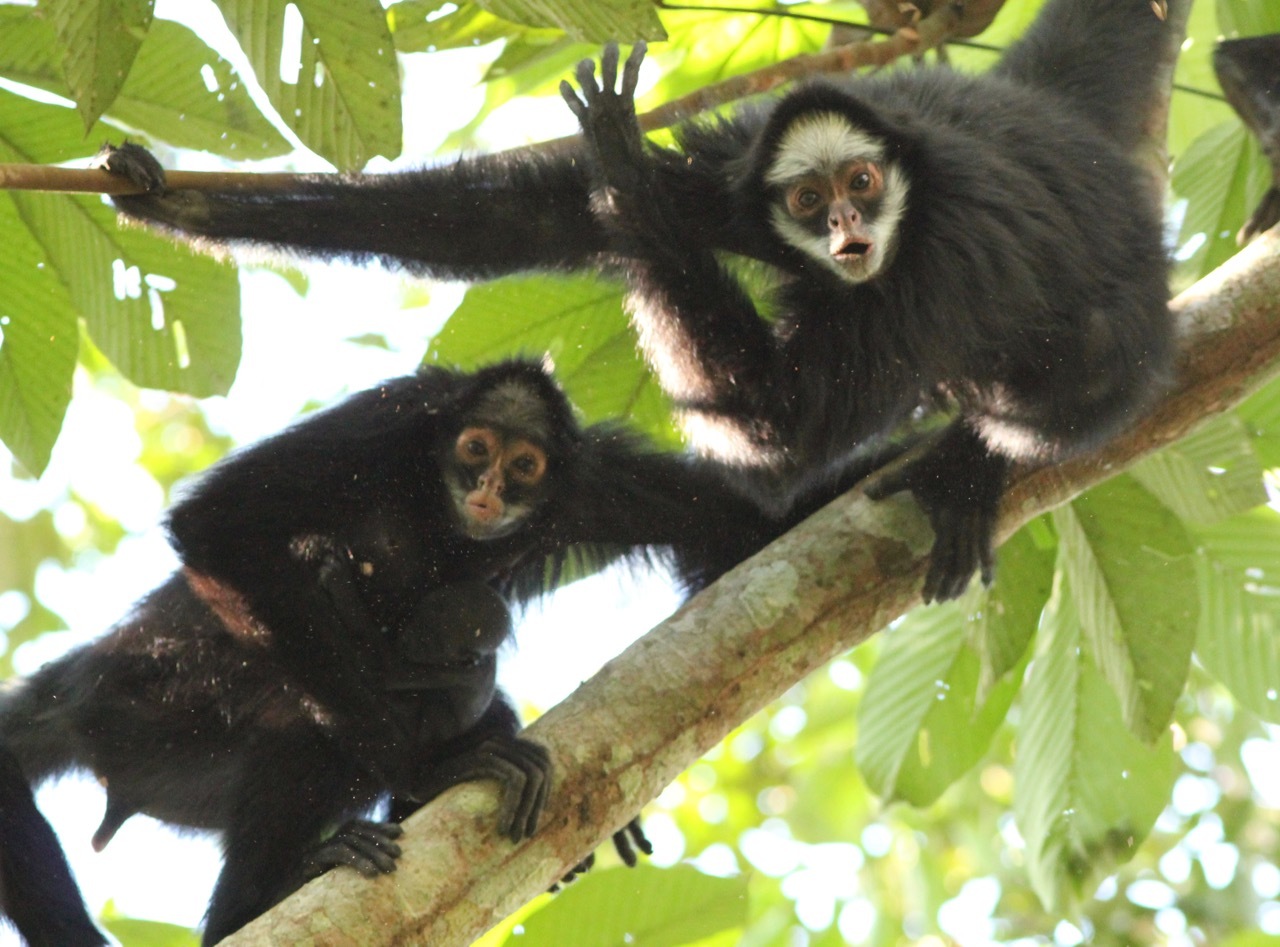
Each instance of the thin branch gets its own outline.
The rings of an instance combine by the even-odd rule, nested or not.
[[[867,40],[845,44],[816,54],[802,54],[775,64],[718,82],[666,103],[638,117],[645,132],[666,128],[735,101],[775,89],[785,83],[813,75],[850,72],[861,67],[882,66],[903,55],[916,55],[945,41],[955,14],[938,12],[922,19],[913,31],[901,30],[886,40]],[[0,162],[0,190],[26,190],[115,194],[138,194],[144,191],[121,177],[96,168],[82,169]],[[165,173],[169,189],[214,190],[292,191],[323,174],[169,171]],[[580,137],[575,135],[511,149],[509,153],[560,154],[575,147]]]
[[[535,723],[530,734],[551,748],[559,773],[543,827],[534,839],[514,847],[494,832],[494,789],[484,785],[459,787],[409,820],[404,854],[397,874],[369,882],[352,872],[332,871],[225,942],[227,946],[419,944],[461,947],[539,893],[732,730],[807,675],[917,605],[931,538],[925,519],[910,501],[899,497],[873,504],[858,492],[838,500],[701,594]],[[1143,422],[1096,455],[1020,476],[1005,500],[1001,536],[1188,433],[1205,418],[1227,410],[1280,372],[1280,232],[1273,230],[1179,297],[1172,306],[1184,331],[1179,384]]]

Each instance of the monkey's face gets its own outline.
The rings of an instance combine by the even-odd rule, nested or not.
[[[459,523],[464,534],[474,539],[495,539],[509,534],[521,525],[535,510],[545,495],[547,472],[547,455],[539,445],[524,437],[507,433],[496,427],[473,425],[464,428],[456,439],[452,453],[445,461],[445,478]]]
[[[784,132],[764,178],[772,192],[771,217],[774,228],[784,241],[822,264],[850,283],[861,283],[875,278],[890,264],[898,239],[898,228],[906,206],[907,183],[900,169],[884,159],[885,143],[853,126],[845,117],[828,111],[800,115]]]

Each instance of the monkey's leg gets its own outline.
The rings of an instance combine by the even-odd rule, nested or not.
[[[232,820],[224,834],[225,863],[210,902],[203,943],[213,945],[284,898],[314,874],[313,857],[327,832],[373,803],[381,787],[368,777],[359,760],[342,750],[338,743],[316,729],[298,727],[287,732],[255,733],[243,755],[239,783],[233,787]]]

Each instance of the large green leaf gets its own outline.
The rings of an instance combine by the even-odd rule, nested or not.
[[[123,84],[152,21],[154,0],[42,0],[41,9],[53,26],[61,53],[62,73],[80,112],[85,130],[89,130],[115,99]]]
[[[1129,859],[1149,832],[1167,800],[1179,764],[1168,732],[1152,747],[1135,738],[1123,719],[1116,695],[1084,651],[1085,635],[1070,586],[1071,565],[1065,563],[1045,614],[1035,655],[1023,692],[1021,728],[1017,738],[1015,762],[1015,812],[1019,830],[1025,841],[1027,870],[1039,898],[1051,912],[1062,913],[1092,874]]]
[[[621,289],[599,279],[541,276],[511,278],[473,287],[432,344],[428,358],[471,368],[499,357],[520,356],[549,359],[559,380],[590,421],[624,417],[663,442],[674,443],[669,404],[636,356],[634,336],[623,313]]]
[[[401,151],[400,78],[393,42],[382,5],[373,0],[216,0],[230,28],[247,55],[258,80],[284,122],[295,131],[305,145],[342,168],[360,168],[375,154],[394,159]],[[284,52],[281,45],[297,35],[286,25],[286,17],[300,16],[300,48]]]
[[[1125,724],[1141,739],[1151,743],[1164,732],[1185,682],[1198,618],[1198,604],[1192,541],[1178,518],[1129,477],[1118,476],[1052,513],[1090,655],[1119,697]]]
[[[230,157],[257,158],[286,153],[292,147],[259,111],[229,63],[213,51],[190,28],[159,19],[154,22],[124,84],[109,110],[110,117],[132,128],[141,129],[177,147],[202,150]],[[48,22],[23,7],[0,6],[0,75],[69,98],[71,94],[55,61],[54,33]]]
[[[1190,277],[1199,279],[1236,253],[1235,234],[1264,192],[1270,173],[1255,142],[1238,121],[1232,120],[1217,126],[1198,138],[1175,163],[1171,182],[1175,193],[1187,201],[1179,242],[1184,243],[1197,235],[1203,235],[1203,242],[1190,257]]]
[[[6,294],[13,296],[32,291],[23,285],[55,275],[78,317],[84,319],[95,342],[123,373],[139,385],[185,392],[199,396],[226,392],[233,379],[240,355],[239,287],[234,269],[140,230],[121,230],[114,212],[99,199],[15,191],[5,199],[16,213],[4,231],[7,240],[30,239],[38,254],[39,266],[20,271],[4,283]],[[0,160],[50,162],[64,160],[84,146],[74,114],[69,109],[47,106],[0,90]],[[75,352],[75,339],[67,342]]]
[[[1237,407],[1236,413],[1244,423],[1246,432],[1253,440],[1254,449],[1263,464],[1269,468],[1280,467],[1280,379],[1273,379]]]
[[[1266,502],[1267,496],[1262,480],[1262,466],[1242,420],[1232,413],[1215,418],[1184,439],[1141,461],[1128,472],[1181,519],[1204,523],[1216,522]]]
[[[1022,665],[1030,643],[1034,638],[1042,610],[1052,590],[1057,543],[1043,517],[1032,522],[1009,539],[1000,549],[996,581],[981,601],[970,625],[971,637],[979,658],[981,667],[976,698],[979,706],[985,701],[992,688],[1010,671]]]
[[[1217,0],[1216,9],[1221,34],[1228,37],[1243,36],[1255,36],[1280,32],[1280,5],[1254,0]]]
[[[1207,670],[1232,692],[1237,700],[1266,720],[1280,724],[1280,587],[1280,514],[1269,508],[1261,508],[1232,520],[1196,530],[1202,542],[1202,558],[1199,579],[1203,608],[1196,644],[1196,655]]]
[[[45,469],[70,400],[78,345],[78,331],[74,306],[56,272],[46,265],[42,249],[23,226],[11,195],[0,193],[0,234],[4,234],[4,252],[0,254],[0,335],[0,438],[29,472],[37,476]]]
[[[708,876],[685,864],[665,870],[642,864],[633,869],[619,868],[595,873],[569,887],[523,920],[523,931],[505,941],[512,947],[606,947],[621,944],[633,944],[645,947],[674,947],[745,925],[748,911],[747,879],[743,877],[720,878]]]
[[[1021,681],[1012,677],[993,687],[981,704],[978,697],[981,663],[969,636],[968,600],[986,595],[978,591],[960,601],[915,610],[889,632],[858,711],[858,741],[854,756],[870,788],[887,799],[902,799],[921,807],[932,803],[986,752],[993,734],[1002,721]]]

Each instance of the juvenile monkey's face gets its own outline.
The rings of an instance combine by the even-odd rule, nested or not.
[[[531,440],[494,427],[474,425],[463,428],[456,440],[451,455],[445,462],[445,477],[458,521],[464,534],[474,539],[496,539],[514,532],[535,510],[545,495],[547,460],[545,451]]]
[[[889,264],[898,241],[898,229],[906,205],[907,183],[900,169],[885,160],[886,147],[882,141],[850,124],[844,117],[827,111],[801,115],[785,130],[764,179],[773,192],[771,215],[774,228],[784,241],[822,264],[850,283],[860,283],[876,278]]]

